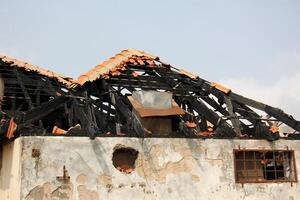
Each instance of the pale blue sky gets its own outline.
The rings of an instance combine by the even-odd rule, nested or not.
[[[40,0],[0,0],[0,53],[9,55],[74,78],[104,60],[123,49],[130,48],[136,48],[160,56],[162,60],[193,72],[208,80],[215,81],[220,81],[241,92],[245,95],[255,96],[269,92],[279,93],[276,97],[258,98],[285,108],[287,104],[300,105],[300,99],[294,93],[300,94],[300,88],[289,82],[291,76],[296,82],[300,77],[300,1],[294,0],[256,0],[248,1],[236,0],[212,1],[188,0],[184,1],[172,0],[155,0],[147,1],[129,0],[125,1],[117,0],[104,1],[100,0],[95,1],[57,0],[46,1]],[[293,107],[286,109],[299,115]],[[285,98],[279,98],[283,95],[291,99],[287,103]],[[280,92],[277,91],[280,86]]]

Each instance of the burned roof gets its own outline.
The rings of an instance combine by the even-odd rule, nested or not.
[[[158,56],[155,56],[142,51],[137,50],[133,49],[126,49],[107,60],[101,63],[79,77],[76,82],[81,85],[82,85],[87,82],[92,82],[100,78],[101,77],[105,79],[107,79],[109,74],[111,74],[115,75],[120,73],[126,69],[126,66],[132,65],[135,66],[141,66],[148,65],[146,66],[156,67],[158,62],[159,63],[163,63]],[[184,70],[178,69],[180,68],[173,67],[173,69],[177,70],[181,73],[189,76],[194,79],[198,76],[196,76]],[[166,66],[171,66],[166,63],[163,64]]]
[[[82,85],[87,82],[92,82],[100,78],[100,77],[107,78],[107,75],[111,73],[112,74],[117,73],[125,69],[124,66],[128,64],[140,64],[144,65],[146,63],[150,66],[154,66],[154,61],[159,59],[158,57],[148,54],[144,52],[133,49],[126,49],[117,54],[109,59],[101,63],[93,68],[87,72],[81,75],[76,82],[81,85]]]
[[[3,74],[4,84],[4,94],[2,110],[5,114],[2,131],[6,132],[1,134],[9,138],[14,138],[21,135],[63,135],[68,136],[81,135],[93,138],[103,136],[152,137],[180,137],[203,138],[252,138],[274,140],[283,137],[290,139],[300,139],[300,122],[296,120],[290,115],[278,108],[247,98],[235,93],[230,89],[220,84],[208,81],[179,68],[162,61],[159,57],[140,51],[132,49],[122,51],[114,56],[98,65],[75,80],[70,79],[26,63],[6,57],[0,57],[2,62],[10,66],[15,66],[22,71],[13,72],[14,76]],[[291,131],[287,132],[280,132],[282,126],[290,127]],[[33,72],[44,78],[32,77],[27,72]],[[56,80],[60,85],[47,80],[47,78]],[[256,111],[261,110],[264,115]]]
[[[68,87],[70,87],[73,83],[73,82],[72,78],[66,77],[56,73],[49,70],[46,70],[37,66],[31,64],[8,56],[0,55],[0,61],[8,65],[8,66],[15,67],[22,69],[26,71],[32,72],[36,72],[38,74],[42,76],[45,76],[51,79],[54,79]]]

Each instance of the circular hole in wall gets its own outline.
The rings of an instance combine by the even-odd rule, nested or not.
[[[112,160],[114,167],[121,172],[128,174],[129,174],[134,171],[135,167],[135,162],[137,158],[139,152],[134,149],[129,147],[119,147],[114,150]]]

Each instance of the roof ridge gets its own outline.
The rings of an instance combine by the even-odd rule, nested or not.
[[[127,49],[125,49],[121,51],[113,56],[97,65],[83,74],[81,74],[75,82],[81,85],[82,85],[87,82],[96,80],[97,79],[104,75],[108,74],[109,72],[113,70],[117,70],[118,68],[123,66],[123,63],[127,62],[129,59],[135,56],[148,58],[154,60],[159,60],[159,57],[146,53],[146,52],[131,48]]]

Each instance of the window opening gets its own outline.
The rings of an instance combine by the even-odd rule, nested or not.
[[[272,151],[264,150],[234,150],[234,157],[235,171],[236,181],[241,183],[254,182],[297,182],[294,156],[294,151],[282,150],[276,150]]]

